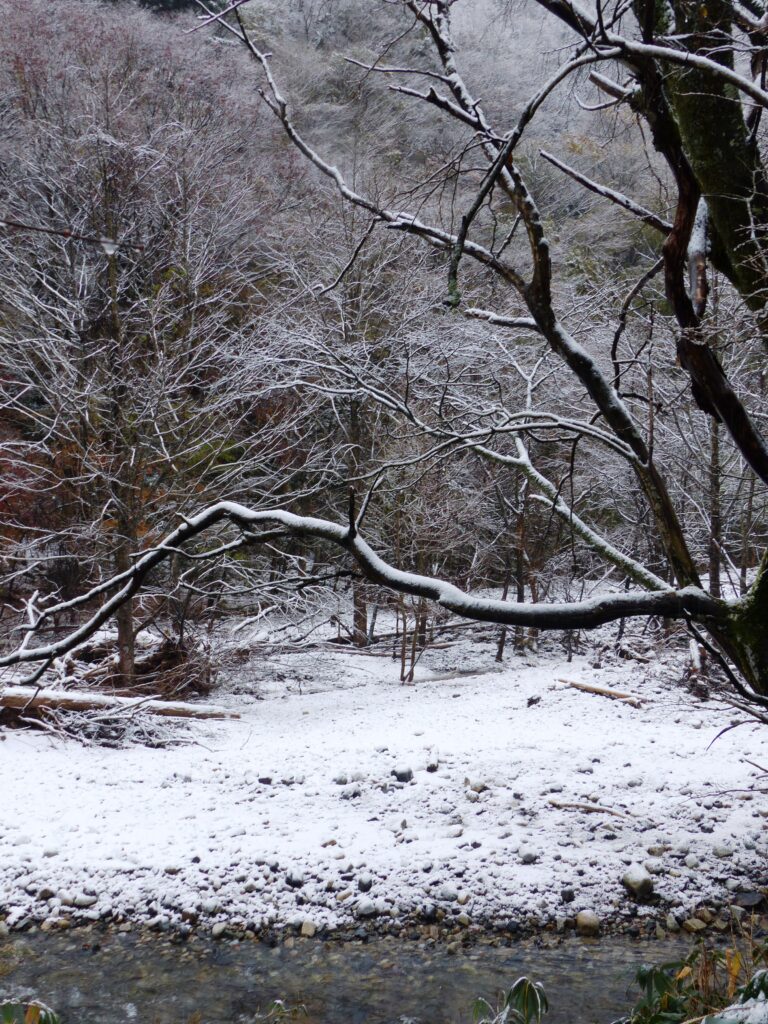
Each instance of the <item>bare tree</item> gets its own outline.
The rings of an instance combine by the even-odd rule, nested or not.
[[[235,1],[222,12],[204,8],[203,25],[216,25],[242,42],[261,71],[261,95],[294,146],[373,226],[425,242],[447,274],[445,322],[453,309],[488,327],[504,357],[477,368],[476,379],[456,379],[450,366],[439,376],[427,365],[415,389],[411,377],[382,380],[370,362],[353,364],[316,342],[312,363],[334,375],[333,393],[374,401],[426,443],[410,458],[413,465],[453,453],[478,456],[526,481],[527,500],[543,507],[629,587],[578,601],[527,603],[472,597],[441,577],[404,571],[384,562],[360,536],[376,494],[350,503],[344,525],[279,509],[255,510],[229,501],[217,502],[174,530],[125,570],[82,596],[81,603],[103,602],[89,619],[55,643],[31,645],[44,616],[33,623],[21,648],[0,663],[47,662],[86,638],[135,594],[159,563],[222,522],[235,526],[234,547],[298,538],[337,546],[351,556],[369,580],[475,619],[537,629],[585,629],[632,616],[658,615],[685,621],[711,647],[741,694],[768,705],[768,575],[764,553],[744,596],[723,597],[702,588],[700,548],[692,546],[684,495],[666,461],[661,417],[670,436],[670,406],[657,398],[678,371],[643,358],[647,347],[658,348],[656,318],[636,323],[635,312],[659,273],[677,325],[675,348],[694,401],[723,428],[734,457],[750,467],[759,495],[768,479],[768,449],[758,426],[762,409],[727,376],[722,354],[732,342],[714,344],[707,299],[709,263],[717,267],[761,334],[763,325],[766,195],[761,152],[761,111],[768,102],[762,71],[763,27],[752,7],[725,4],[692,9],[680,2],[661,15],[654,3],[583,10],[567,0],[539,0],[574,36],[574,49],[519,109],[511,123],[497,123],[461,72],[453,23],[456,0],[401,0],[402,30],[373,60],[359,62],[366,80],[377,73],[402,97],[422,103],[450,123],[459,147],[444,166],[429,167],[422,181],[365,189],[307,141],[277,83],[267,55]],[[612,317],[595,318],[594,302],[574,285],[549,237],[545,216],[529,183],[531,156],[524,151],[525,138],[557,89],[587,75],[612,107],[643,119],[667,168],[672,210],[655,210],[571,167],[553,153],[540,158],[642,223],[659,239],[631,288],[616,299]],[[721,453],[710,449],[710,497],[718,493]],[[514,346],[520,335],[531,340],[524,359]],[[709,501],[710,533],[716,534],[717,505]],[[744,52],[754,58],[754,68],[744,68]],[[750,363],[759,349],[749,341]]]

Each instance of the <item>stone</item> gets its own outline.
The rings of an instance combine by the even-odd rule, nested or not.
[[[46,901],[56,896],[55,891],[49,887],[44,886],[37,892],[37,898],[42,901]]]
[[[665,921],[667,931],[674,933],[679,932],[680,926],[676,918],[672,913],[667,914]]]
[[[396,781],[403,783],[407,783],[413,780],[413,772],[411,768],[402,766],[399,766],[392,770],[391,774],[395,777]]]
[[[342,786],[346,786],[348,783],[348,779],[347,775],[343,773],[339,773],[333,778],[333,782],[337,785]]]
[[[694,854],[687,854],[684,859],[685,866],[691,869],[695,869],[699,864],[699,858]]]
[[[641,865],[637,863],[632,863],[622,878],[622,884],[627,891],[638,901],[646,901],[652,897],[654,892],[653,879],[647,870]]]
[[[294,889],[300,889],[305,883],[305,877],[302,871],[295,869],[290,869],[286,875],[286,881],[289,886]]]
[[[734,852],[727,844],[721,843],[716,843],[712,848],[713,855],[718,858],[723,859],[732,857]]]
[[[369,918],[374,916],[378,913],[376,907],[373,901],[369,899],[360,899],[357,904],[355,910],[356,916],[362,918]]]
[[[89,908],[93,906],[98,902],[98,898],[93,895],[89,895],[82,893],[75,896],[73,901],[73,905],[78,908],[83,909]]]
[[[458,891],[449,885],[442,885],[437,892],[437,899],[448,902],[455,902],[458,898]]]
[[[220,939],[225,936],[227,929],[227,924],[224,922],[216,922],[211,929],[211,935],[213,939]]]
[[[535,864],[538,860],[538,854],[533,850],[529,848],[521,848],[519,852],[520,859],[522,864],[526,865]]]
[[[601,922],[597,914],[590,910],[582,910],[576,916],[576,929],[580,935],[587,937],[597,936],[600,932]]]
[[[685,919],[682,926],[685,931],[694,934],[704,931],[707,926],[705,922],[695,917]]]
[[[317,925],[311,920],[306,918],[301,925],[300,934],[304,937],[310,938],[314,937],[317,931]]]
[[[701,908],[696,911],[694,916],[706,924],[711,924],[714,919],[714,915],[706,908]]]
[[[572,903],[575,898],[575,892],[573,888],[569,887],[566,887],[561,890],[561,900],[565,903]]]
[[[0,921],[0,939],[4,939],[8,937],[10,933],[10,929],[8,925],[4,921]]]
[[[358,888],[361,893],[366,893],[370,891],[373,885],[373,878],[368,874],[361,874],[358,879]]]

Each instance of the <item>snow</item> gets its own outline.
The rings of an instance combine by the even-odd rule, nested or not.
[[[254,926],[311,923],[326,930],[386,915],[397,918],[431,905],[478,923],[546,921],[590,909],[607,920],[635,907],[620,882],[630,865],[647,865],[662,904],[637,906],[640,916],[673,912],[682,918],[703,902],[730,903],[736,888],[752,889],[763,881],[768,823],[764,781],[755,765],[768,764],[768,733],[751,723],[714,738],[732,720],[733,709],[691,697],[660,665],[606,660],[596,669],[582,655],[567,665],[561,655],[511,656],[503,666],[495,666],[493,645],[486,640],[424,655],[413,686],[402,686],[390,658],[326,649],[253,657],[214,698],[242,718],[223,722],[184,722],[187,745],[109,749],[27,731],[0,732],[0,904],[12,925],[25,917],[191,919],[211,928],[225,920]],[[642,708],[568,687],[563,679],[630,692],[643,699]],[[566,906],[560,896],[564,888],[574,889],[575,900]],[[591,814],[571,804],[608,808]]]

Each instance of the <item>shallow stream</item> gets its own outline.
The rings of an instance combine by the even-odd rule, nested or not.
[[[571,938],[555,948],[540,948],[532,941],[499,948],[482,943],[458,954],[405,939],[371,939],[366,945],[305,940],[275,947],[251,942],[237,944],[192,938],[185,946],[129,934],[64,933],[16,936],[0,948],[0,1000],[36,996],[58,1011],[64,1024],[252,1024],[275,998],[306,1006],[307,1015],[297,1018],[311,1024],[471,1024],[473,1000],[481,994],[490,1000],[523,973],[544,984],[550,1003],[549,1024],[608,1024],[625,1012],[634,999],[633,974],[638,964],[682,957],[689,947],[683,942],[641,942],[617,938],[597,942]]]

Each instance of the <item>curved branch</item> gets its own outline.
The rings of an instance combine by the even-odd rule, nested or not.
[[[720,620],[726,614],[727,604],[713,599],[698,587],[637,593],[608,594],[579,602],[528,605],[471,596],[447,581],[397,569],[386,562],[349,526],[315,518],[296,515],[285,510],[255,511],[237,503],[225,501],[211,506],[185,522],[168,536],[165,541],[138,559],[132,569],[121,575],[128,580],[89,620],[58,641],[36,648],[23,646],[0,659],[0,667],[29,662],[48,662],[72,650],[90,637],[128,600],[138,592],[150,572],[191,540],[222,521],[231,523],[248,532],[257,527],[278,527],[296,536],[331,543],[351,554],[369,581],[395,591],[427,599],[458,615],[472,620],[545,629],[590,629],[625,617],[657,615],[675,619]]]

